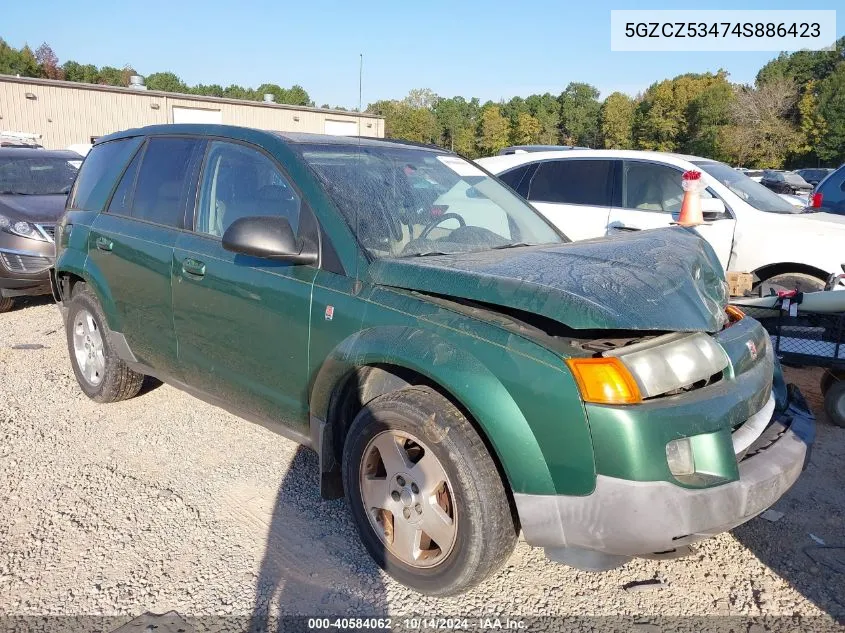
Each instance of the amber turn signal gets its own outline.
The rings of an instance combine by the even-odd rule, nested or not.
[[[745,313],[741,309],[737,307],[732,305],[728,305],[725,309],[726,314],[727,314],[729,319],[729,323],[733,323],[739,321],[745,317]]]
[[[618,358],[609,357],[607,358],[573,358],[566,361],[577,383],[584,402],[604,404],[630,404],[642,402],[642,397],[636,382],[630,372]]]

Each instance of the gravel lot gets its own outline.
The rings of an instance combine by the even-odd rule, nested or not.
[[[77,387],[69,364],[60,314],[48,300],[32,300],[0,319],[0,615],[90,614],[123,616],[124,621],[147,611],[164,612],[173,609],[188,615],[287,613],[309,615],[461,615],[739,615],[826,616],[818,622],[845,621],[845,549],[819,546],[810,534],[830,546],[845,546],[845,432],[823,419],[816,371],[789,370],[788,379],[799,383],[820,418],[812,464],[794,489],[775,507],[785,515],[777,523],[758,518],[734,531],[700,545],[695,556],[668,562],[636,561],[610,573],[592,574],[549,563],[542,554],[521,542],[504,570],[476,590],[457,599],[427,599],[391,581],[372,564],[358,540],[342,501],[322,502],[317,494],[315,457],[284,438],[218,410],[168,386],[153,387],[132,401],[102,406],[88,400]],[[664,581],[659,587],[636,591],[623,585],[656,578]]]

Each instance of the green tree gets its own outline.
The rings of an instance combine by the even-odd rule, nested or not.
[[[476,97],[468,101],[461,96],[449,98],[442,98],[437,101],[433,109],[439,129],[439,145],[467,156],[475,156],[475,132],[480,105]]]
[[[690,107],[693,101],[704,91],[717,84],[727,84],[727,73],[722,70],[717,73],[686,74],[652,84],[645,92],[635,112],[634,123],[634,137],[636,146],[641,149],[663,151],[677,151],[683,149],[690,139],[689,121]]]
[[[845,53],[845,37],[841,37],[836,42],[833,50],[823,51],[798,51],[790,53],[782,53],[775,59],[767,63],[761,68],[756,77],[756,85],[761,85],[775,79],[787,79],[793,81],[799,86],[804,87],[811,81],[823,80],[833,72]]]
[[[526,100],[529,112],[533,116],[539,121],[541,130],[539,136],[539,142],[542,144],[556,144],[559,136],[560,106],[558,98],[548,93],[541,95],[530,95]]]
[[[145,83],[149,90],[154,90],[175,93],[184,93],[188,92],[188,88],[184,82],[175,74],[171,72],[158,72],[148,75],[145,79]]]
[[[732,108],[736,98],[733,86],[723,77],[713,82],[691,100],[687,108],[687,131],[679,136],[682,140],[681,150],[688,153],[721,160],[727,158],[721,145],[725,127],[732,123]]]
[[[406,101],[382,100],[369,105],[365,111],[380,115],[385,117],[385,135],[391,138],[399,138],[417,142],[432,143],[436,141],[439,134],[439,127],[433,111],[427,108],[420,107],[416,108],[409,105]]]
[[[99,71],[95,65],[91,64],[82,65],[74,61],[67,61],[61,66],[66,80],[70,81],[95,84],[93,83],[97,83]]]
[[[26,77],[36,77],[40,76],[40,69],[37,61],[31,49],[26,45],[20,50],[14,48],[10,46],[0,37],[0,74],[19,75]]]
[[[131,68],[127,67],[121,69],[109,66],[104,66],[99,69],[97,76],[97,83],[104,85],[119,86],[128,86],[128,77],[136,73]]]
[[[560,109],[560,125],[561,141],[565,144],[575,144],[593,147],[597,145],[599,134],[599,114],[601,105],[598,99],[600,93],[595,87],[587,83],[571,82],[559,97]]]
[[[614,92],[607,97],[601,107],[600,114],[600,129],[604,147],[611,149],[633,149],[633,126],[635,103],[629,96],[619,92]]]
[[[834,72],[819,84],[818,107],[818,112],[821,118],[825,121],[826,129],[819,142],[817,151],[820,158],[835,165],[845,162],[845,61],[838,64]]]
[[[250,88],[246,88],[233,84],[225,88],[223,96],[227,98],[247,100],[257,100],[261,99],[256,91]]]
[[[526,112],[518,113],[516,125],[511,128],[511,143],[518,145],[537,144],[541,130],[540,122],[533,116]]]
[[[190,87],[190,92],[197,95],[217,97],[224,97],[224,88],[217,84],[206,85],[204,84],[199,84],[191,88]]]
[[[493,155],[508,145],[509,133],[509,126],[508,121],[501,113],[499,106],[486,104],[481,113],[479,129],[478,142],[479,149],[484,153],[488,155]]]
[[[803,144],[799,151],[804,154],[813,154],[817,156],[820,147],[827,133],[827,123],[819,110],[818,97],[819,81],[812,80],[804,87],[803,94],[798,101],[799,123]]]
[[[284,103],[294,105],[313,107],[314,103],[311,99],[307,91],[301,85],[294,85],[286,91],[287,92]]]

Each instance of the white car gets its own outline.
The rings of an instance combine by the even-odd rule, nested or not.
[[[618,231],[640,230],[668,226],[677,220],[683,196],[681,177],[685,170],[699,170],[707,188],[701,200],[706,222],[696,229],[713,247],[726,271],[752,273],[758,281],[766,281],[771,285],[808,291],[822,289],[829,275],[840,270],[845,257],[845,224],[815,213],[812,219],[800,209],[728,165],[705,158],[658,152],[611,150],[565,151],[496,156],[479,159],[477,163],[500,178],[529,201],[568,236],[575,240],[594,238]]]

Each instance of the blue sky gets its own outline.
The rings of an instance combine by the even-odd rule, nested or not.
[[[170,69],[188,83],[238,84],[255,87],[266,81],[284,86],[300,83],[318,104],[357,106],[359,53],[364,53],[364,104],[383,98],[402,98],[411,88],[430,88],[442,96],[477,96],[483,101],[546,92],[558,93],[571,81],[586,81],[598,87],[604,96],[617,89],[634,95],[655,81],[682,73],[727,70],[734,81],[752,82],[757,70],[777,53],[626,53],[610,51],[610,9],[644,8],[643,4],[633,1],[459,0],[329,2],[325,0],[272,1],[260,0],[147,0],[143,2],[104,0],[75,0],[72,4],[50,0],[34,3],[3,0],[0,36],[15,46],[50,43],[62,62],[69,59],[99,65],[131,65],[143,74]],[[700,8],[715,9],[836,9],[839,2],[820,0],[808,5],[776,0],[735,2],[712,1]],[[690,3],[651,2],[649,9],[691,8]],[[845,18],[839,17],[837,35],[844,34]]]

